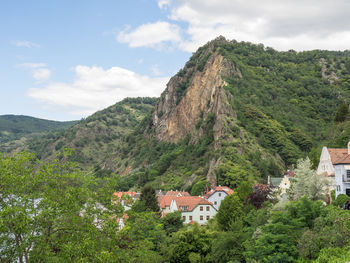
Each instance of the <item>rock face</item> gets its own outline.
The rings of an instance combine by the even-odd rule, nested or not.
[[[229,103],[233,98],[223,87],[225,86],[224,76],[235,74],[239,77],[242,77],[241,73],[234,66],[230,64],[217,52],[213,52],[213,43],[208,43],[209,47],[200,55],[207,58],[204,68],[200,71],[195,67],[191,70],[187,70],[187,75],[183,76],[175,75],[169,82],[166,89],[163,93],[160,101],[156,107],[153,117],[153,123],[155,127],[156,134],[156,138],[162,141],[177,142],[190,133],[196,137],[201,136],[201,130],[196,131],[196,125],[201,118],[205,119],[209,113],[213,113],[215,122],[213,128],[215,143],[224,131],[223,119],[226,115],[236,117]],[[180,83],[186,81],[187,77],[188,86],[183,96],[179,98],[177,90]]]

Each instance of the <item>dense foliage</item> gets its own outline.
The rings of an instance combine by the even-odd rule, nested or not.
[[[320,201],[313,201],[304,197],[282,204],[274,202],[270,197],[258,208],[251,203],[253,192],[245,182],[239,186],[234,193],[223,200],[218,213],[205,227],[197,224],[184,225],[180,213],[168,214],[164,217],[147,209],[139,210],[139,201],[127,212],[128,217],[122,216],[125,212],[119,202],[111,199],[113,192],[119,188],[120,176],[110,174],[101,179],[81,172],[74,163],[67,161],[71,151],[65,149],[60,158],[44,163],[31,154],[23,152],[10,156],[0,155],[0,250],[1,262],[165,262],[327,262],[345,262],[350,260],[348,250],[350,246],[350,211],[341,209],[335,205],[325,205]],[[143,208],[152,203],[154,191],[151,187],[144,187]],[[125,226],[120,230],[116,218],[126,217]]]
[[[23,145],[25,141],[35,136],[42,135],[48,132],[53,132],[69,128],[78,122],[76,121],[68,121],[64,122],[45,120],[27,116],[15,115],[2,115],[0,118],[0,151],[3,152],[10,151]]]

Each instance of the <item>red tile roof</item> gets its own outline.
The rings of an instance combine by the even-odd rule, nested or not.
[[[350,154],[348,154],[343,157],[339,159],[334,163],[332,164],[350,164]]]
[[[135,196],[136,192],[117,192],[113,193],[113,195],[119,198],[122,198],[123,195],[127,195],[133,197]]]
[[[226,186],[218,186],[214,189],[211,189],[207,194],[206,192],[205,197],[208,198],[213,194],[216,192],[220,191],[225,192],[229,195],[234,193],[234,191],[228,187]]]
[[[344,158],[348,156],[348,149],[346,148],[328,148],[328,151],[330,155],[331,161],[333,165],[344,159]]]
[[[165,193],[167,194],[165,195],[170,196],[179,196],[177,195],[185,196],[189,196],[191,195],[187,192],[183,191],[169,191]]]
[[[181,212],[182,208],[188,206],[187,211],[193,211],[193,209],[199,205],[209,205],[213,206],[213,204],[202,197],[196,196],[181,196],[179,197],[174,198],[174,199],[176,202],[177,207]]]
[[[170,207],[171,201],[177,197],[175,196],[171,196],[163,195],[165,196],[160,196],[159,200],[158,198],[159,205],[161,209],[165,209],[167,206]]]

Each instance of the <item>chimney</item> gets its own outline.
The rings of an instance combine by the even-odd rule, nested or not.
[[[350,141],[349,141],[347,146],[348,152],[349,155],[350,153]]]

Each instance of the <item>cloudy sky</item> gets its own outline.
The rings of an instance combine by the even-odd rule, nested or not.
[[[278,50],[303,50],[320,49],[339,50],[350,49],[350,1],[346,0],[202,0],[133,0],[127,1],[109,0],[0,0],[0,114],[19,114],[57,120],[71,120],[85,117],[126,97],[149,96],[159,96],[164,89],[169,78],[179,70],[198,47],[220,35],[230,39],[260,43]]]

